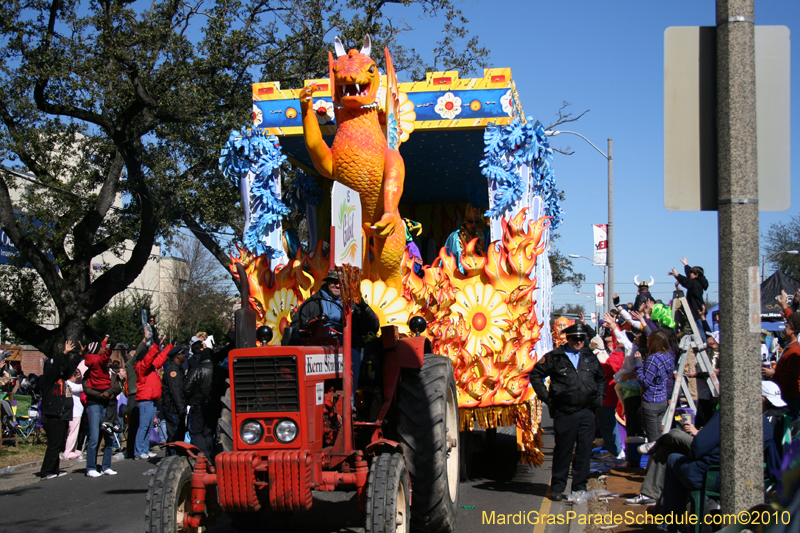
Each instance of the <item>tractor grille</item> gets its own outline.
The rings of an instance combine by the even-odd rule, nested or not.
[[[266,412],[287,412],[300,410],[299,403],[297,359],[294,355],[281,357],[257,357],[235,358],[233,364],[233,389],[235,396],[235,407],[237,412],[243,413]]]

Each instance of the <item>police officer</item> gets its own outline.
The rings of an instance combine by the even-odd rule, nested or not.
[[[555,439],[550,490],[552,501],[561,501],[565,490],[574,446],[575,456],[572,471],[572,492],[586,490],[590,464],[590,457],[595,431],[594,410],[603,405],[606,389],[605,374],[595,354],[586,345],[588,327],[580,322],[564,329],[567,340],[566,344],[546,354],[530,373],[530,381],[539,399],[548,406],[552,418]],[[549,392],[543,381],[548,376],[550,380]]]
[[[186,416],[186,403],[183,390],[184,380],[184,372],[182,366],[186,358],[183,346],[179,345],[169,350],[167,363],[164,367],[162,379],[162,389],[161,404],[162,412],[167,428],[167,442],[182,441],[186,430],[185,420]]]

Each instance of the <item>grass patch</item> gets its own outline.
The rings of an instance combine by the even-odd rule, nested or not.
[[[8,446],[4,445],[0,452],[0,468],[36,461],[43,459],[47,446],[46,444],[29,445],[20,443],[18,447]]]

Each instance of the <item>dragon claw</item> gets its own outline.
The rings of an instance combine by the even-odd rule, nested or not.
[[[385,213],[379,221],[374,226],[378,237],[385,238],[391,235],[394,231],[400,219],[399,215],[389,213]]]
[[[298,96],[301,102],[311,102],[313,93],[318,89],[316,82],[312,82],[307,86],[301,89]]]

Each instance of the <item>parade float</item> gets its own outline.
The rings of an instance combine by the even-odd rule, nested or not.
[[[347,212],[331,212],[330,189],[334,179],[359,192],[362,206],[361,236],[357,226],[347,242],[335,242],[336,254],[355,254],[355,241],[361,239],[363,258],[360,283],[362,295],[385,325],[397,325],[401,335],[409,335],[408,320],[414,316],[424,316],[433,351],[452,360],[457,387],[461,430],[516,425],[523,462],[541,465],[541,408],[527,377],[539,358],[554,346],[549,324],[551,280],[548,256],[551,234],[562,218],[552,167],[552,152],[541,124],[524,115],[509,68],[485,69],[482,78],[460,78],[458,71],[428,72],[425,81],[398,83],[388,50],[384,50],[386,70],[374,69],[368,39],[363,49],[347,51],[337,42],[327,78],[306,80],[303,88],[283,88],[278,81],[253,84],[253,123],[233,133],[221,153],[220,168],[241,190],[246,222],[242,243],[231,256],[231,271],[238,277],[237,264],[244,266],[250,288],[250,303],[260,325],[269,325],[275,334],[269,344],[280,344],[282,332],[291,321],[292,311],[320,287],[330,265],[331,217],[345,219]],[[482,247],[476,238],[465,243],[457,258],[443,247],[449,235],[459,230],[466,213],[477,208],[483,214],[485,243]],[[405,218],[422,227],[415,239],[423,262],[417,273],[407,247]],[[296,231],[285,224],[291,209],[303,211],[308,224],[308,242],[299,244]],[[280,188],[287,171],[295,174],[288,192]]]

